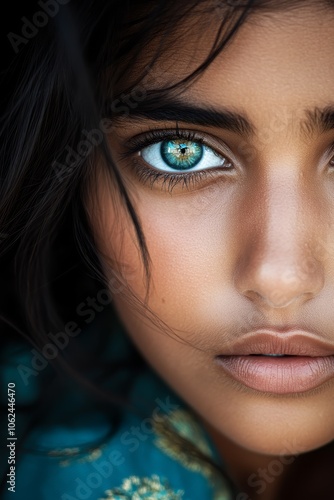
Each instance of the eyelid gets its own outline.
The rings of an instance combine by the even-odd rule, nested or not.
[[[122,158],[126,158],[131,155],[138,152],[146,146],[156,144],[169,138],[171,139],[182,138],[188,140],[200,142],[204,145],[210,148],[220,156],[226,156],[231,163],[235,164],[236,160],[231,150],[227,144],[220,139],[212,137],[201,131],[177,128],[167,128],[163,129],[159,128],[160,129],[152,129],[146,132],[137,135],[125,141],[124,146],[126,151],[122,154]]]
[[[321,145],[321,149],[318,156],[317,157],[317,161],[319,165],[319,168],[323,168],[329,165],[332,169],[334,166],[334,142],[331,142],[328,147],[324,148]]]

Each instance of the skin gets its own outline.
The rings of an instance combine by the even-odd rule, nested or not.
[[[143,185],[128,166],[134,158],[121,159],[125,140],[154,128],[175,128],[175,123],[146,120],[138,122],[125,117],[110,138],[110,144],[142,225],[151,259],[151,286],[147,307],[161,322],[155,320],[140,303],[145,297],[144,270],[133,227],[115,186],[100,169],[96,187],[87,203],[88,211],[97,246],[102,254],[106,275],[112,277],[114,268],[122,273],[125,286],[114,295],[114,305],[129,335],[152,367],[196,412],[213,438],[236,481],[253,498],[274,499],[290,465],[285,464],[282,473],[272,481],[265,480],[265,491],[260,494],[248,482],[249,476],[281,455],[294,456],[320,448],[334,439],[334,378],[312,391],[291,395],[274,395],[253,390],[234,380],[214,364],[214,356],[224,352],[242,335],[262,324],[276,326],[297,324],[334,344],[334,229],[334,169],[326,152],[334,140],[334,131],[308,133],[301,125],[306,109],[327,106],[334,102],[334,22],[334,11],[309,8],[255,15],[241,28],[230,46],[220,54],[200,78],[182,96],[185,102],[230,109],[246,115],[256,128],[256,135],[248,137],[218,128],[178,123],[179,128],[198,131],[216,144],[223,140],[232,152],[230,160],[237,166],[229,177],[222,168],[217,175],[186,189],[180,184],[170,193],[163,189],[161,183]],[[188,35],[187,48],[171,54],[159,63],[159,69],[175,82],[192,68],[195,50],[198,55],[210,49],[210,39],[196,33],[193,39]],[[226,154],[224,147],[219,146],[217,153]],[[139,300],[138,304],[131,299],[131,293]]]

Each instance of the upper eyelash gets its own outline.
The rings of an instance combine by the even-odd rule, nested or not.
[[[181,138],[190,141],[195,141],[202,144],[205,144],[205,140],[202,136],[198,135],[198,132],[177,129],[173,130],[169,129],[162,129],[156,130],[152,129],[144,135],[136,136],[128,140],[124,145],[126,150],[121,156],[122,159],[126,158],[146,147],[167,139],[176,139]]]
[[[333,155],[334,153],[334,142],[329,149],[328,154],[329,155]],[[334,165],[334,156],[331,156],[331,157],[329,161],[330,164],[333,165]]]

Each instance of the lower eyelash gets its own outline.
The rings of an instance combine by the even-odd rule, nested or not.
[[[195,186],[199,182],[210,177],[208,176],[214,177],[218,174],[213,171],[207,170],[196,171],[184,174],[178,174],[158,172],[152,169],[145,167],[137,161],[132,165],[140,182],[145,185],[150,183],[151,190],[156,182],[162,181],[162,190],[165,190],[171,193],[176,185],[183,183],[182,188],[190,189],[190,188]]]

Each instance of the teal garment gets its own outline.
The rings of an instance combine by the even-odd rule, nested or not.
[[[133,405],[141,411],[140,415],[127,408],[122,411],[120,425],[113,431],[107,414],[90,407],[83,406],[84,410],[78,415],[77,410],[81,400],[74,387],[56,401],[52,419],[42,419],[30,433],[24,445],[24,449],[16,463],[15,478],[15,494],[5,489],[4,499],[27,500],[120,500],[157,499],[180,500],[232,500],[233,496],[225,479],[209,463],[185,449],[183,438],[187,438],[195,449],[210,457],[224,469],[224,465],[210,437],[191,409],[174,393],[148,365],[134,380],[128,395]],[[17,397],[25,398],[27,403],[36,396],[39,375],[30,377],[23,385],[22,369],[32,352],[18,354],[15,362],[2,371],[2,385],[15,380]],[[126,356],[127,348],[134,347],[120,327],[117,332],[112,334],[112,357]],[[104,312],[90,327],[88,338],[100,327],[108,328],[109,315]],[[22,418],[16,421],[17,434],[25,427]],[[175,432],[170,432],[170,425]]]

